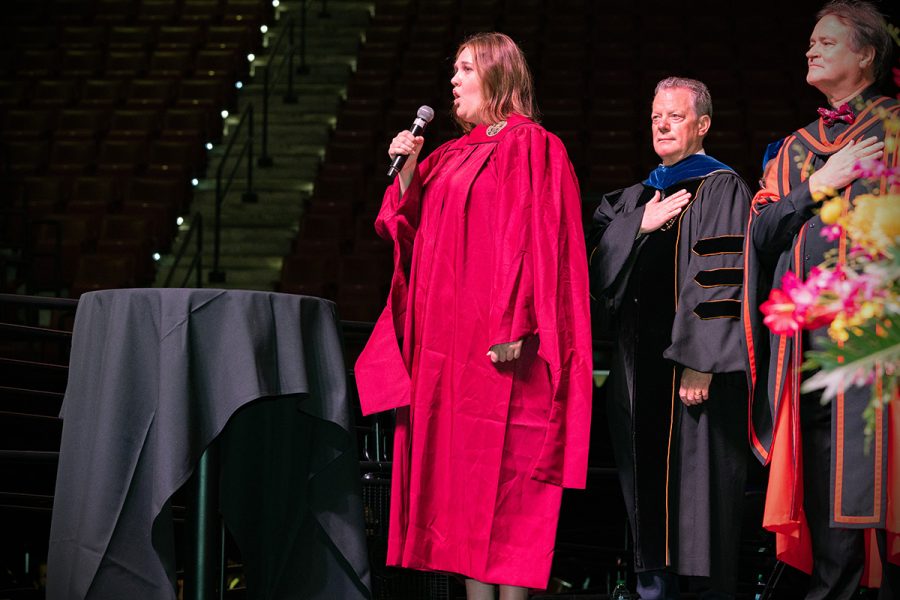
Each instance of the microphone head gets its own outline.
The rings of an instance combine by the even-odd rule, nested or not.
[[[420,106],[417,112],[417,118],[421,119],[427,123],[428,123],[433,119],[434,115],[434,111],[430,106],[424,105]]]

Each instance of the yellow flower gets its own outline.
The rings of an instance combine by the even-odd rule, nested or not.
[[[825,200],[836,196],[836,191],[831,187],[826,187],[812,192],[812,196],[813,200],[817,202],[821,202]]]
[[[856,197],[852,209],[845,220],[845,227],[850,237],[857,243],[869,251],[889,254],[891,246],[895,245],[900,237],[900,194],[891,194],[880,196],[868,194]]]
[[[828,329],[828,333],[832,340],[839,342],[846,342],[849,338],[849,334],[847,330],[847,324],[844,313],[840,313],[833,320]]]
[[[884,306],[882,302],[868,301],[863,301],[857,314],[865,321],[876,317],[880,317],[883,313]]]
[[[839,220],[843,212],[843,201],[841,198],[837,197],[829,200],[823,204],[820,213],[821,220],[828,225],[833,225]]]
[[[900,118],[898,118],[896,114],[889,112],[880,106],[875,108],[874,112],[883,123],[886,133],[890,134],[900,132]]]
[[[863,301],[858,309],[850,318],[845,321],[844,326],[848,327],[855,328],[874,318],[879,317],[883,314],[884,307],[882,301]]]

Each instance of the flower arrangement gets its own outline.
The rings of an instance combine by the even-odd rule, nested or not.
[[[880,160],[855,164],[856,173],[873,192],[848,198],[830,189],[814,198],[822,202],[819,215],[825,225],[820,234],[833,241],[846,235],[847,244],[844,259],[839,261],[837,251],[833,251],[822,264],[813,268],[805,282],[792,272],[788,272],[760,308],[764,315],[764,323],[777,335],[792,335],[803,329],[810,330],[828,326],[828,339],[816,349],[805,352],[803,369],[818,371],[803,384],[802,391],[823,389],[823,403],[834,397],[842,386],[865,385],[879,379],[883,385],[873,386],[873,397],[865,412],[866,436],[872,436],[876,408],[898,398],[898,382],[900,378],[900,167],[888,167]],[[894,155],[899,149],[890,146],[900,128],[900,119],[884,112],[880,115],[885,124],[886,138],[885,154]],[[895,80],[900,87],[900,68],[893,70]]]

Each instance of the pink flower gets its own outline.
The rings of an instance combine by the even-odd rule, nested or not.
[[[800,329],[800,324],[796,317],[795,310],[795,305],[791,300],[790,296],[780,289],[775,288],[771,291],[769,299],[760,306],[760,310],[765,314],[764,323],[771,331],[777,335],[787,335],[796,333]]]
[[[861,368],[856,370],[851,376],[851,383],[855,386],[860,386],[873,385],[875,378],[875,370],[870,368],[868,369]]]
[[[870,273],[866,273],[857,276],[853,281],[854,288],[853,293],[858,297],[860,301],[871,301],[877,298],[881,298],[886,297],[888,291],[883,287],[882,282],[876,274]]]
[[[806,285],[794,272],[790,271],[783,276],[781,282],[782,290],[788,295],[790,299],[796,306],[797,312],[801,315],[810,309],[815,303],[817,299],[817,295],[812,285]]]
[[[817,266],[812,268],[806,281],[801,280],[794,272],[788,272],[781,279],[781,289],[773,289],[769,298],[759,309],[765,314],[764,322],[775,334],[782,335],[794,333],[800,329],[816,329],[833,324],[837,317],[845,321],[855,318],[864,320],[870,318],[877,299],[885,297],[886,293],[877,275],[869,273],[860,274],[839,264],[831,268]]]
[[[900,178],[900,168],[896,167],[891,168],[886,166],[881,160],[869,159],[865,159],[856,162],[853,166],[853,174],[858,177],[866,179],[875,179],[886,178],[888,186],[896,185]]]
[[[863,159],[855,162],[852,169],[853,174],[862,178],[880,178],[884,173],[886,168],[883,162],[872,159]]]
[[[819,305],[815,306],[805,313],[803,320],[801,324],[804,329],[811,330],[820,328],[831,324],[834,319],[841,311],[840,306],[833,303],[826,305]]]
[[[840,265],[836,265],[834,270],[829,270],[820,266],[816,266],[812,267],[806,282],[804,286],[813,290],[819,291],[832,289],[835,285],[845,277],[845,273]]]
[[[821,229],[820,235],[826,238],[829,242],[833,242],[838,239],[839,239],[844,229],[839,224],[832,224],[834,225],[827,226]]]
[[[861,261],[869,263],[874,262],[879,262],[888,258],[886,254],[878,250],[870,250],[857,243],[851,245],[849,253],[849,257],[854,260]]]

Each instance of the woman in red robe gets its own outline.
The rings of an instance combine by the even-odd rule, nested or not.
[[[563,487],[585,487],[592,389],[588,283],[578,184],[563,144],[534,121],[536,110],[530,73],[520,50],[505,34],[485,33],[468,38],[458,49],[453,79],[454,115],[465,134],[417,162],[424,138],[401,131],[390,144],[389,155],[408,154],[406,164],[386,192],[376,225],[379,235],[394,242],[395,269],[387,305],[355,369],[364,414],[397,406],[388,552],[388,565],[464,575],[469,599],[491,598],[498,583],[501,599],[525,599],[528,588],[547,587]]]

